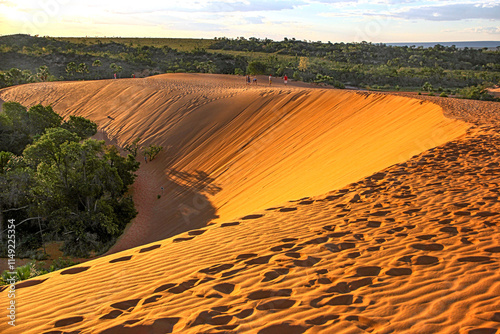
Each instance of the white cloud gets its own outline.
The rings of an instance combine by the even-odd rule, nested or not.
[[[429,6],[415,7],[398,12],[393,14],[394,17],[411,20],[417,19],[435,21],[454,21],[470,19],[500,20],[500,5],[496,4],[492,5],[490,3],[486,4],[469,4],[459,3],[461,4],[456,4],[433,6]]]

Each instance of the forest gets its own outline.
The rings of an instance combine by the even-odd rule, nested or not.
[[[280,77],[286,75],[295,80],[330,85],[340,88],[348,86],[374,90],[402,90],[436,92],[452,94],[467,98],[493,99],[486,93],[485,88],[498,84],[500,80],[500,49],[479,49],[437,45],[428,48],[412,46],[393,46],[365,42],[357,43],[340,43],[305,41],[286,38],[282,41],[253,38],[216,38],[212,40],[91,38],[58,38],[23,35],[0,36],[0,87],[32,82],[62,80],[85,80],[117,77],[146,76],[164,73],[211,73],[240,75],[249,74],[266,74]]]
[[[37,105],[27,108],[16,102],[5,102],[0,113],[0,236],[2,240],[0,248],[0,257],[12,256],[7,248],[7,221],[15,221],[16,245],[16,257],[25,257],[43,259],[45,255],[42,249],[46,243],[54,241],[63,242],[62,250],[66,256],[85,257],[104,253],[113,244],[136,213],[132,199],[128,192],[129,187],[133,184],[139,164],[131,153],[125,157],[120,154],[117,148],[90,138],[97,132],[97,125],[84,117],[71,116],[66,122],[48,106]]]

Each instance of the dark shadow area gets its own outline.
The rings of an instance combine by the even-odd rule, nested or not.
[[[106,255],[176,236],[185,232],[205,227],[212,220],[218,218],[217,211],[206,196],[218,194],[222,189],[208,173],[198,170],[191,172],[181,171],[174,169],[169,170],[165,176],[153,169],[155,164],[161,163],[160,159],[146,164],[142,164],[134,194],[134,200],[139,214],[130,224],[114,246],[108,251]],[[187,238],[178,238],[172,241],[179,242],[195,239],[197,235],[191,236]]]

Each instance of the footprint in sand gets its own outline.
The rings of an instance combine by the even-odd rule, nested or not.
[[[283,250],[285,249],[289,249],[294,247],[295,245],[295,243],[285,243],[285,244],[273,247],[270,250],[274,252],[278,252]]]
[[[222,223],[221,226],[222,227],[236,226],[240,224],[240,222],[230,222],[228,223]]]
[[[139,302],[142,299],[132,299],[130,300],[119,302],[109,305],[113,308],[128,312],[132,311]]]
[[[271,301],[260,304],[255,308],[258,310],[279,310],[288,309],[292,307],[296,304],[296,300],[286,299],[276,299]]]
[[[16,284],[15,286],[16,290],[23,288],[28,287],[34,286],[42,283],[48,279],[47,277],[47,279],[31,280],[24,281]]]
[[[189,237],[177,238],[172,241],[175,243],[185,241],[186,241],[194,239],[194,235],[193,237]]]
[[[285,253],[285,256],[292,257],[290,258],[295,258],[297,259],[301,257],[301,254],[297,252],[289,252]]]
[[[242,218],[240,219],[245,220],[249,220],[256,219],[260,218],[264,216],[263,214],[252,214],[254,215],[249,215],[245,216]]]
[[[195,236],[200,235],[206,232],[206,230],[191,230],[193,231],[189,231],[188,234],[188,235]]]
[[[224,313],[212,310],[210,311],[202,311],[194,320],[189,322],[187,326],[190,327],[194,327],[200,325],[213,325],[217,326],[226,325],[233,319],[233,316],[225,314]]]
[[[291,296],[292,290],[293,289],[286,289],[272,290],[262,289],[250,293],[247,297],[250,300],[256,300],[265,299],[273,297],[287,297]]]
[[[285,208],[279,209],[279,212],[287,212],[296,211],[297,209],[296,207],[293,207],[289,208]]]
[[[235,265],[233,264],[219,264],[203,269],[199,270],[198,272],[211,275],[214,275],[231,268]]]
[[[437,236],[433,234],[426,234],[428,235],[423,235],[417,236],[415,237],[421,240],[429,240]]]
[[[145,300],[142,304],[143,305],[145,305],[156,302],[157,301],[163,297],[162,295],[154,295],[150,297]]]
[[[123,315],[123,311],[118,310],[114,310],[99,318],[100,320],[115,319],[121,315],[122,313]]]
[[[239,254],[236,258],[236,260],[244,260],[256,257],[259,255],[255,253],[242,253],[244,254]]]
[[[446,233],[453,234],[458,234],[458,231],[456,227],[452,227],[448,226],[446,227],[442,227],[439,231]]]
[[[331,306],[346,305],[351,305],[354,301],[354,296],[350,294],[344,294],[342,295],[334,296],[334,297],[327,299],[329,297],[319,297],[322,299],[318,301],[314,300],[313,299],[314,305],[311,302],[311,306],[316,307],[321,307],[329,305]]]
[[[387,275],[394,276],[401,276],[410,275],[412,274],[412,270],[409,268],[392,268],[387,271],[386,272]]]
[[[186,281],[179,284],[167,290],[167,292],[173,293],[176,294],[180,294],[194,287],[195,285],[198,281],[198,279],[193,279]]]
[[[357,276],[378,276],[381,270],[381,268],[377,266],[362,266],[355,269],[356,275]]]
[[[75,324],[83,321],[84,319],[84,317],[80,316],[75,316],[77,317],[72,317],[63,319],[56,321],[54,327],[62,327]]]
[[[327,236],[323,237],[320,237],[312,239],[300,244],[299,246],[311,245],[316,244],[322,244],[328,241],[329,237]]]
[[[444,247],[442,244],[434,243],[425,244],[417,243],[418,244],[414,244],[410,245],[412,248],[420,250],[433,251],[440,251],[444,249]]]
[[[339,238],[343,237],[352,233],[353,232],[347,231],[349,232],[336,232],[328,234],[327,236],[331,238]]]
[[[155,289],[153,293],[161,292],[169,289],[177,285],[178,284],[171,283],[167,283],[169,284],[165,284],[161,286],[156,289]]]
[[[214,286],[213,285],[213,289],[221,293],[229,295],[230,294],[235,290],[235,285],[231,283],[221,283]]]
[[[307,259],[303,260],[294,260],[293,262],[295,266],[300,267],[311,267],[320,262],[321,260],[320,258],[312,257],[313,256],[308,256]]]
[[[264,273],[264,277],[261,281],[261,282],[265,282],[272,281],[276,279],[289,273],[289,269],[285,268],[278,268],[266,272]]]
[[[60,273],[61,275],[76,274],[82,272],[83,272],[89,269],[91,267],[75,267],[77,268],[72,268],[65,270]]]
[[[149,247],[143,248],[139,251],[139,253],[143,253],[148,252],[161,247],[161,246],[159,243],[158,245],[154,245]]]
[[[476,328],[478,329],[473,329],[468,331],[467,334],[495,334],[497,333],[497,329],[493,328]]]
[[[281,239],[281,242],[287,243],[296,241],[299,239],[295,238],[283,238],[285,239]]]
[[[269,263],[269,261],[273,256],[274,255],[269,255],[267,256],[263,256],[259,257],[246,261],[245,260],[245,264],[249,265],[258,264],[265,264]]]
[[[126,261],[130,260],[132,257],[132,255],[128,256],[126,256],[114,259],[109,261],[109,263],[114,263]]]
[[[382,223],[379,221],[368,221],[367,223],[367,227],[373,228],[377,228],[381,226]]]
[[[316,317],[305,321],[307,325],[308,324],[313,325],[320,326],[324,325],[330,321],[339,319],[339,315],[331,314],[327,315],[325,315]]]

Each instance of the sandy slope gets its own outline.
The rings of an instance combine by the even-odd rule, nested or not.
[[[295,153],[287,146],[309,153],[296,156],[298,167],[304,160],[312,159],[308,168],[321,180],[310,179],[306,184],[290,177],[290,185],[281,190],[290,197],[276,205],[271,199],[262,200],[262,209],[250,210],[252,205],[234,196],[243,209],[225,212],[236,218],[186,232],[167,239],[90,261],[75,267],[17,284],[18,324],[11,329],[5,321],[0,322],[1,333],[108,333],[124,334],[155,333],[428,333],[491,334],[500,331],[500,189],[500,125],[494,120],[500,109],[497,104],[465,104],[451,99],[442,104],[448,116],[479,121],[468,131],[463,123],[444,119],[435,104],[398,97],[360,95],[355,93],[287,88],[292,96],[312,96],[310,103],[285,113],[289,118],[298,117],[263,146],[274,151],[254,155],[254,163],[242,153],[226,154],[225,147],[240,147],[239,136],[249,140],[242,126],[232,127],[238,116],[225,123],[222,115],[215,128],[229,137],[219,150],[211,132],[204,147],[213,153],[200,161],[209,175],[199,177],[206,189],[208,176],[217,179],[209,184],[223,188],[209,199],[223,209],[221,198],[231,205],[231,196],[222,197],[224,189],[231,188],[230,180],[241,181],[242,192],[255,190],[255,184],[237,175],[256,169],[251,175],[262,187],[253,197],[268,196],[266,180],[299,172],[280,161]],[[328,151],[337,150],[346,165],[388,163],[377,170],[361,169],[368,177],[330,173],[327,169],[316,169],[321,162],[308,149],[315,147],[319,149],[326,162],[336,157]],[[155,187],[155,178],[166,171],[167,157],[161,157],[141,171],[142,185],[135,190],[138,198],[148,198],[147,189]],[[251,131],[274,130],[280,123],[264,127],[269,103],[252,110],[244,122]],[[340,177],[349,183],[340,189],[313,196],[307,195],[298,200],[302,187],[319,191],[329,178]],[[236,163],[228,167],[232,177],[225,180],[209,168],[227,155],[233,159],[247,161],[246,169]],[[192,182],[192,161],[175,156],[172,163],[187,174],[176,174],[176,178]],[[257,92],[235,86],[236,96],[224,105],[229,111],[237,107],[239,98],[255,103],[251,98]],[[140,203],[149,206],[145,219],[154,219],[156,202],[152,199]],[[193,157],[197,150],[197,145],[181,144],[183,155]],[[361,147],[349,155],[338,147],[350,138],[354,141],[347,147]],[[428,147],[419,146],[437,130],[444,142],[427,142]],[[268,99],[276,104],[287,101],[283,93]],[[352,124],[353,130],[342,136],[340,124]],[[0,291],[0,305],[8,305],[7,293]],[[377,135],[377,129],[391,137],[388,144]],[[121,132],[115,131],[116,138],[129,131],[123,119]],[[260,167],[263,155],[273,162]],[[417,150],[421,152],[408,160],[406,154]],[[0,307],[0,318],[5,319],[6,307]],[[257,94],[274,91],[259,87]],[[187,114],[177,115],[179,125]],[[151,112],[158,120],[166,115]],[[396,157],[387,150],[401,150]],[[309,113],[307,106],[315,107],[316,113]],[[287,153],[273,160],[280,150]],[[199,119],[195,126],[207,126]],[[308,169],[300,169],[306,178]],[[373,156],[366,147],[377,152]],[[307,132],[309,126],[318,130]]]
[[[155,161],[142,165],[134,193],[140,214],[112,251],[118,251],[175,235],[184,231],[205,226],[209,223],[226,221],[294,199],[322,194],[333,189],[337,189],[377,171],[464,134],[469,125],[444,118],[440,107],[435,104],[402,97],[372,95],[346,91],[286,86],[275,81],[275,85],[245,86],[242,77],[192,74],[188,75],[164,75],[143,79],[132,79],[26,85],[0,90],[0,98],[30,105],[36,103],[52,104],[57,112],[64,116],[79,115],[87,117],[98,123],[99,127],[120,144],[131,142],[135,137],[142,137],[144,144],[155,143],[168,148]]]
[[[404,163],[395,165],[337,191],[320,196],[287,203],[232,221],[189,232],[169,239],[88,262],[78,267],[50,274],[18,285],[18,325],[15,330],[0,322],[0,331],[10,333],[250,333],[497,333],[500,322],[500,258],[499,221],[500,143],[499,128],[483,127],[470,132],[467,137],[425,152]],[[6,290],[0,294],[0,304],[6,305]],[[4,319],[5,311],[2,307],[0,314]]]

